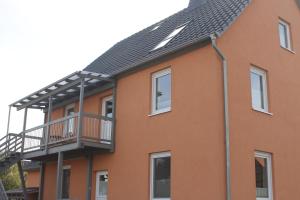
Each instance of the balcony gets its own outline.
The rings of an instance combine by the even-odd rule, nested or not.
[[[28,159],[37,160],[47,156],[56,154],[60,152],[68,152],[72,151],[83,152],[82,149],[93,150],[99,150],[111,153],[114,149],[115,101],[114,103],[115,89],[115,81],[104,75],[90,72],[80,71],[82,72],[76,72],[47,86],[36,92],[27,96],[16,102],[10,105],[10,111],[13,106],[18,110],[25,110],[24,114],[23,131],[18,134],[9,133],[10,119],[10,113],[9,111],[7,135],[0,140],[0,156],[5,157],[12,152],[21,154],[23,159]],[[84,99],[89,96],[108,90],[112,90],[113,99],[112,102],[112,113],[108,116],[104,116],[93,113],[84,112]],[[45,114],[45,123],[39,126],[33,128],[27,129],[27,113],[28,109],[42,109]],[[52,113],[54,109],[62,107],[74,102],[78,102],[78,113],[72,112],[64,117],[52,120]]]
[[[89,113],[83,113],[82,116],[81,123],[79,117],[79,113],[52,121],[46,124],[41,125],[25,131],[21,134],[24,138],[24,145],[23,150],[25,157],[29,158],[35,155],[42,155],[46,153],[49,154],[55,153],[59,151],[64,151],[73,150],[77,148],[88,147],[99,148],[108,150],[112,149],[112,128],[113,120],[114,119]],[[79,129],[82,129],[82,132],[80,133]]]

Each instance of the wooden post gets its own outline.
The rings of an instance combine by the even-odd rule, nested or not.
[[[56,188],[57,186],[56,191],[56,198],[57,200],[61,200],[62,198],[62,186],[63,176],[62,178],[63,174],[63,152],[59,152],[58,154],[57,169],[57,179]]]
[[[28,109],[26,106],[24,113],[23,127],[22,140],[22,147],[21,152],[23,155],[24,150],[25,138],[25,134],[27,122],[27,113]]]
[[[49,99],[48,108],[47,119],[47,123],[45,137],[45,152],[47,155],[48,151],[48,146],[50,134],[50,127],[49,123],[51,122],[52,106],[52,98],[50,95]]]
[[[79,107],[78,124],[77,137],[77,141],[78,149],[81,145],[81,141],[80,141],[81,139],[83,127],[83,109],[84,93],[84,86],[85,82],[84,78],[82,78],[80,88],[80,92]]]
[[[91,200],[91,192],[92,176],[93,160],[93,155],[91,152],[88,156],[87,171],[87,175],[86,190],[86,200]]]
[[[39,193],[38,200],[43,200],[44,188],[44,182],[45,168],[45,164],[46,163],[42,162],[40,164],[40,178]]]
[[[30,200],[28,199],[28,195],[27,193],[25,181],[24,176],[23,170],[21,162],[22,161],[18,161],[17,166],[18,164],[19,178],[20,176],[22,191],[23,189],[24,200]]]

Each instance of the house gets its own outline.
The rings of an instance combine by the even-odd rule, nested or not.
[[[11,108],[24,111],[24,130],[19,134],[8,133],[0,142],[1,170],[23,159],[41,162],[40,172],[39,199],[48,200],[58,199],[85,200],[191,200],[200,199],[221,200],[251,200],[298,199],[300,195],[299,155],[300,129],[300,92],[299,66],[300,36],[300,19],[299,0],[191,0],[187,8],[133,35],[118,43],[80,72],[76,72],[45,87],[11,104]],[[43,109],[45,113],[45,124],[28,130],[26,127],[27,111],[31,109]]]

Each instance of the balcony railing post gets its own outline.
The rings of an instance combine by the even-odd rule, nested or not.
[[[78,122],[77,139],[77,144],[79,148],[81,145],[81,141],[80,141],[81,139],[83,127],[83,109],[84,93],[84,88],[85,80],[86,79],[82,78],[80,88],[80,94],[79,105]]]
[[[52,106],[52,100],[53,102],[51,95],[49,98],[48,108],[47,115],[47,122],[45,136],[44,135],[45,141],[45,151],[47,155],[48,152],[48,146],[50,134],[50,126],[49,124],[51,120]]]
[[[25,140],[25,134],[27,122],[27,114],[28,108],[26,107],[24,111],[24,116],[23,125],[22,140],[22,145],[21,152],[23,155],[24,150]]]

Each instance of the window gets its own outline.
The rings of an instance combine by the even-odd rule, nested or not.
[[[282,20],[280,20],[279,23],[279,31],[280,43],[281,47],[291,50],[292,46],[291,48],[291,41],[290,37],[291,39],[290,30],[290,25]]]
[[[272,200],[272,169],[271,154],[266,153],[256,152],[255,157],[255,164],[256,184],[256,194],[257,200]]]
[[[268,112],[268,105],[267,86],[267,82],[266,71],[253,67],[251,69],[251,85],[252,101],[252,105],[253,109],[265,112]]]
[[[170,34],[165,38],[155,47],[154,47],[152,51],[156,50],[163,47],[168,43],[178,34],[186,27],[188,23],[186,23],[178,27]]]
[[[110,144],[111,139],[112,125],[112,121],[106,119],[102,119],[101,122],[101,137],[102,143],[106,143]],[[114,117],[113,116],[113,98],[114,97],[110,96],[105,98],[102,100],[102,116],[110,118]]]
[[[108,172],[106,171],[100,171],[102,172],[98,172],[96,176],[96,200],[107,200],[108,190]]]
[[[69,199],[69,194],[70,182],[71,170],[70,166],[65,166],[64,168],[63,166],[63,170],[62,185],[62,198],[65,199]]]
[[[169,111],[171,110],[171,69],[167,69],[153,74],[152,77],[152,114],[156,114]]]
[[[73,117],[66,120],[65,124],[64,137],[71,137],[73,134],[75,130],[75,118]],[[66,106],[65,111],[65,117],[67,117],[75,115],[75,104],[71,104],[71,105]]]
[[[153,154],[151,154],[151,200],[170,200],[170,196],[171,176],[171,155],[169,152]]]

